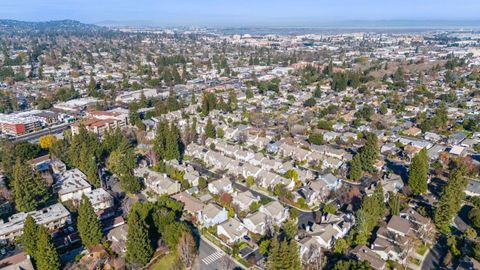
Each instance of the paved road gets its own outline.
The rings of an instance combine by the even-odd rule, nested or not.
[[[40,138],[41,136],[49,134],[53,134],[60,133],[69,128],[72,123],[67,123],[56,126],[47,128],[46,128],[36,132],[34,132],[20,136],[11,139],[15,142],[27,141],[36,140]]]
[[[229,270],[244,269],[238,265],[227,255],[221,250],[215,246],[209,243],[202,238],[201,237],[199,244],[199,256],[197,257],[199,268],[199,270]]]
[[[421,268],[421,270],[426,270],[443,269],[442,264],[442,260],[448,250],[448,248],[446,245],[446,240],[442,237],[439,241],[435,242],[433,247],[430,249],[423,262]]]

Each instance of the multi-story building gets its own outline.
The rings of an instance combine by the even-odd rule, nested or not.
[[[91,185],[88,183],[86,175],[79,170],[80,169],[75,168],[75,169],[68,170],[60,173],[55,176],[56,183],[54,184],[54,188],[57,192],[59,197],[62,202],[70,200],[79,200],[83,194],[91,191]]]
[[[62,204],[58,203],[40,210],[27,213],[23,212],[18,213],[13,215],[9,218],[7,222],[0,220],[0,242],[6,243],[13,240],[18,236],[22,235],[25,220],[28,215],[32,216],[36,223],[44,226],[51,231],[54,231],[63,227],[67,224],[71,224],[71,217],[69,212]]]
[[[79,122],[72,124],[71,129],[73,135],[77,135],[79,132],[82,125],[89,131],[94,133],[101,137],[109,130],[114,130],[117,128],[121,128],[125,127],[128,123],[128,113],[124,113],[117,111],[91,111],[86,113],[87,118]]]
[[[31,132],[38,128],[42,127],[42,120],[35,116],[30,116],[22,117],[12,114],[9,115],[5,114],[0,114],[0,129],[2,133],[10,135],[16,136]]]

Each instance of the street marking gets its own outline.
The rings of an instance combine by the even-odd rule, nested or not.
[[[202,261],[204,264],[209,265],[214,262],[223,257],[224,253],[220,251],[216,251],[215,253],[211,254],[203,259],[202,260]]]

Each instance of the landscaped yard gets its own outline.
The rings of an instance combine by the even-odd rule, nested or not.
[[[416,248],[416,253],[417,253],[422,256],[425,254],[429,247],[428,245],[422,243],[422,244],[417,247]]]
[[[170,269],[175,265],[176,259],[176,255],[172,253],[168,254],[167,254],[161,258],[152,266],[150,270],[166,270]]]

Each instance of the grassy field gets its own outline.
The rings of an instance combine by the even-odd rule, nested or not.
[[[166,270],[171,269],[174,265],[176,261],[176,257],[175,254],[167,254],[156,262],[150,269],[151,270]]]

